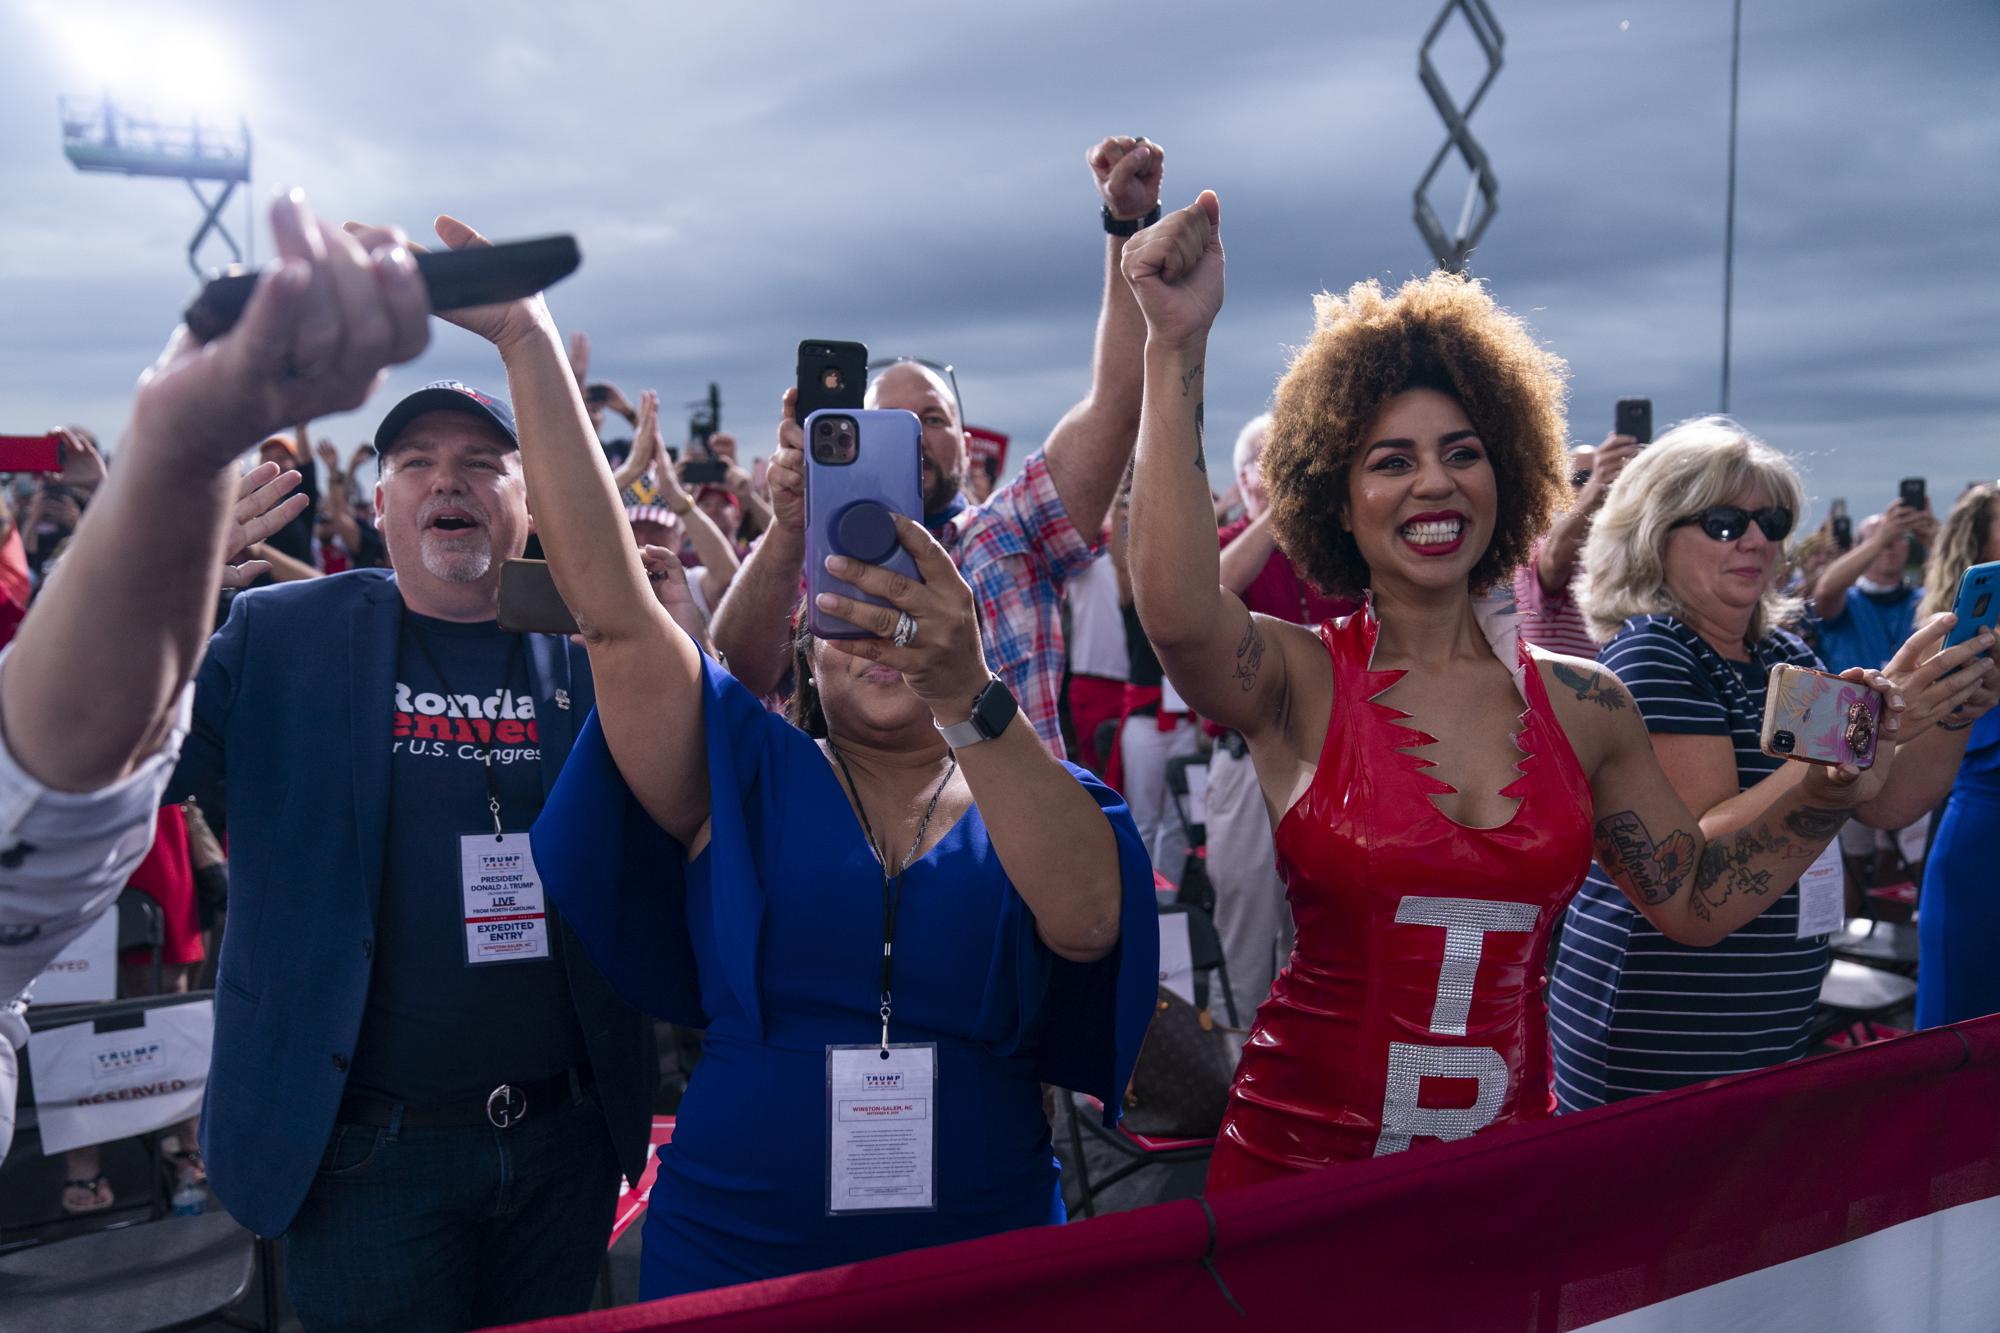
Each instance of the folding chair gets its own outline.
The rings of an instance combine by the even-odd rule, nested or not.
[[[1205,820],[1194,819],[1193,782],[1190,775],[1192,769],[1199,768],[1206,772],[1209,757],[1202,755],[1176,756],[1166,762],[1165,781],[1189,849],[1182,871],[1177,901],[1197,908],[1203,913],[1212,917],[1215,905],[1215,892],[1206,871],[1207,850]]]
[[[1078,1209],[1086,1217],[1094,1216],[1097,1194],[1147,1168],[1206,1160],[1213,1150],[1213,1137],[1178,1137],[1140,1134],[1122,1124],[1107,1129],[1102,1123],[1103,1104],[1094,1097],[1068,1092],[1066,1104],[1073,1161],[1080,1190]],[[1161,916],[1183,914],[1187,916],[1197,1009],[1207,1010],[1213,981],[1218,981],[1231,1027],[1239,1026],[1219,937],[1206,912],[1181,902],[1161,907]],[[1084,1134],[1111,1149],[1124,1160],[1109,1173],[1093,1181],[1086,1159]]]
[[[152,896],[128,887],[121,892],[116,902],[118,918],[118,935],[117,946],[121,960],[128,949],[147,949],[150,953],[151,994],[158,995],[163,986],[163,968],[165,937],[164,913]]]
[[[1901,1034],[1902,1030],[1886,1026],[1885,1019],[1913,1003],[1918,983],[1912,978],[1845,959],[1834,960],[1819,992],[1819,1010],[1811,1037],[1811,1044],[1832,1043],[1837,1036],[1845,1038],[1838,1045],[1855,1046]]]
[[[1915,976],[1918,967],[1919,947],[1915,924],[1897,924],[1866,917],[1848,919],[1844,930],[1830,939],[1830,949],[1835,957],[1900,975]]]
[[[258,1240],[219,1208],[191,1217],[171,1216],[166,1171],[152,1134],[140,1136],[148,1155],[151,1187],[140,1216],[90,1220],[91,1229],[79,1235],[68,1225],[38,1228],[0,1243],[0,1282],[10,1327],[149,1330],[177,1328],[215,1317],[236,1326],[277,1333],[279,1317],[275,1243]],[[212,992],[202,991],[28,1010],[30,1032],[82,1022],[121,1024],[141,1019],[147,1010],[211,999]],[[31,1091],[32,1065],[24,1060],[15,1145],[4,1171],[19,1181],[47,1174]],[[250,1324],[228,1310],[242,1298],[259,1267],[263,1270],[262,1323]]]

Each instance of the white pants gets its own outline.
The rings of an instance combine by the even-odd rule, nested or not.
[[[1216,894],[1215,921],[1224,954],[1239,1023],[1247,1028],[1291,951],[1295,931],[1283,883],[1276,870],[1273,833],[1253,762],[1247,754],[1237,759],[1219,744],[1210,758],[1207,800],[1207,871]]]
[[[1200,752],[1201,731],[1184,716],[1171,732],[1160,732],[1155,716],[1143,715],[1127,718],[1120,736],[1123,792],[1156,872],[1178,887],[1189,850],[1188,840],[1165,779],[1168,760]]]

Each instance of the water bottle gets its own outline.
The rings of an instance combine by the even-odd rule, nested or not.
[[[171,1212],[176,1217],[196,1216],[205,1213],[207,1193],[204,1185],[190,1178],[183,1178],[178,1181],[171,1196]]]

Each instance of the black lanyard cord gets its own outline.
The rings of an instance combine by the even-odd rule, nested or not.
[[[953,755],[945,773],[932,792],[911,844],[899,863],[891,869],[888,852],[876,839],[857,785],[840,750],[829,736],[827,745],[846,782],[869,845],[882,867],[883,903],[883,941],[880,978],[881,1056],[888,1059],[888,1029],[891,1010],[894,929],[900,902],[902,876],[921,846],[944,789],[957,770],[957,758]]]
[[[406,618],[403,624],[444,690],[447,716],[464,719],[463,710],[459,708],[456,695],[425,638]],[[496,842],[503,836],[499,790],[493,759],[494,737],[489,735],[484,746],[485,763],[484,772],[489,808],[493,820]],[[520,635],[513,637],[504,669],[500,690],[503,695],[508,692],[510,683],[521,660],[522,648]]]

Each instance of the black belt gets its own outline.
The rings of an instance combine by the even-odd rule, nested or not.
[[[413,1128],[489,1126],[505,1129],[534,1113],[546,1113],[578,1098],[592,1084],[588,1066],[579,1066],[539,1081],[521,1084],[500,1083],[484,1097],[434,1106],[415,1106],[363,1093],[349,1093],[342,1099],[337,1118],[339,1122],[388,1128],[400,1110],[400,1126]]]

